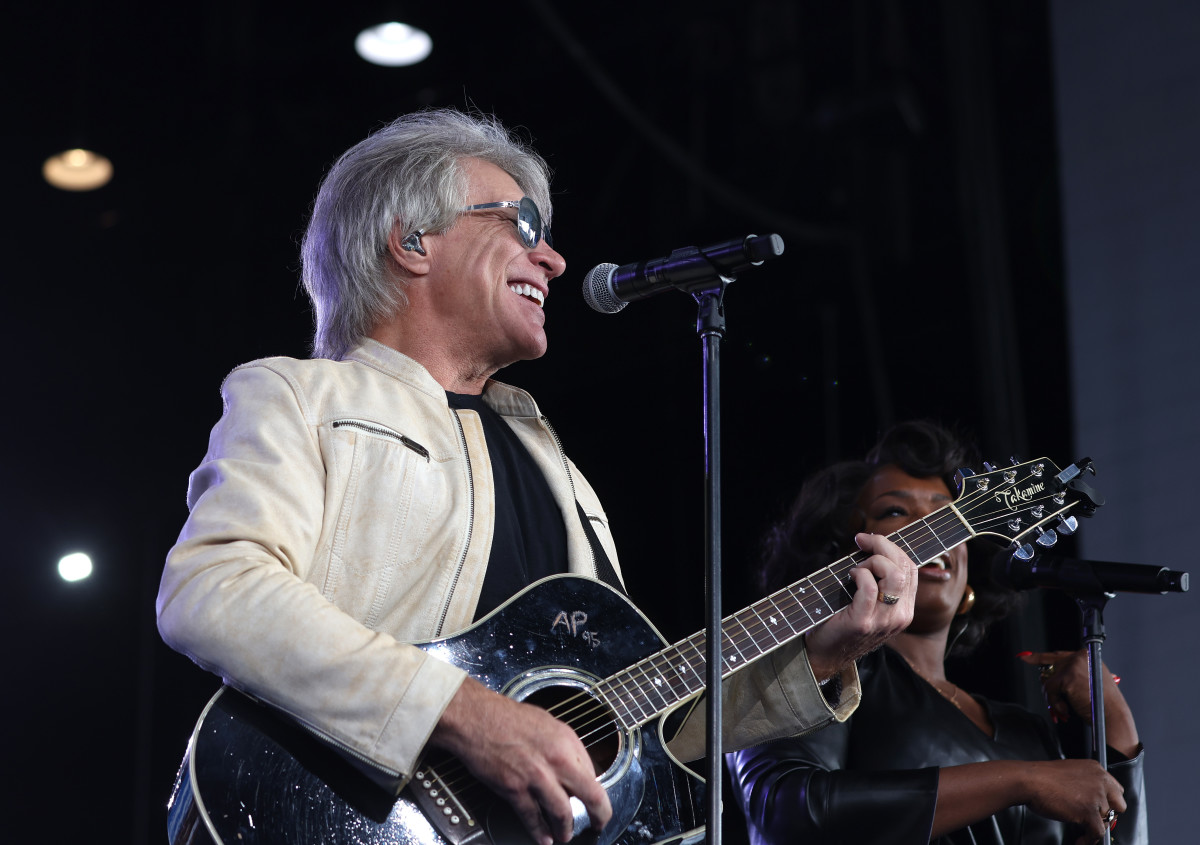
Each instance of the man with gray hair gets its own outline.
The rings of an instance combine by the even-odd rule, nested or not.
[[[566,261],[552,246],[548,166],[493,119],[443,109],[404,116],[345,152],[321,184],[302,249],[304,284],[317,314],[313,359],[264,359],[236,368],[223,384],[224,411],[187,491],[190,515],[166,563],[158,600],[159,631],[172,647],[298,722],[398,791],[416,771],[425,749],[445,749],[510,805],[539,845],[571,839],[577,798],[597,829],[608,823],[613,809],[578,735],[543,709],[502,696],[453,665],[412,644],[463,631],[538,579],[564,572],[621,586],[617,552],[599,499],[526,393],[491,379],[502,367],[546,353],[545,304],[551,281],[563,273]],[[728,681],[725,734],[731,748],[802,732],[847,717],[859,700],[853,660],[909,624],[915,591],[914,563],[883,537],[862,535],[866,561],[854,572],[858,592],[847,610]],[[704,754],[703,718],[690,718],[670,746],[682,760]]]

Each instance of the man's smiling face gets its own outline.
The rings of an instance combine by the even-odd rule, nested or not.
[[[517,361],[540,357],[547,349],[544,307],[550,281],[565,271],[565,259],[542,239],[532,248],[525,246],[517,229],[517,208],[496,208],[465,212],[445,233],[426,235],[433,260],[428,304],[439,323],[446,328],[446,341],[464,359],[476,361],[493,371]],[[466,159],[461,163],[469,183],[467,205],[520,200],[524,194],[513,178],[501,168],[478,159]]]

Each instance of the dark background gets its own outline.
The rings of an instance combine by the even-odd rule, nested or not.
[[[352,53],[358,28],[388,17],[386,5],[224,1],[205,4],[49,4],[4,13],[4,109],[6,436],[9,479],[0,502],[10,542],[3,567],[16,584],[2,622],[10,655],[3,735],[12,807],[41,841],[162,842],[166,800],[189,730],[216,682],[157,640],[152,609],[161,562],[185,517],[185,483],[221,410],[217,388],[227,370],[253,357],[307,354],[312,315],[298,283],[297,246],[318,181],[339,153],[396,115],[429,105],[481,109],[522,130],[554,167],[555,242],[570,264],[547,300],[548,357],[510,368],[502,377],[532,391],[608,507],[631,595],[671,640],[703,626],[703,488],[700,349],[692,300],[668,293],[606,317],[588,310],[578,291],[584,272],[601,261],[625,263],[751,233],[782,235],[786,255],[741,276],[727,293],[728,340],[723,344],[726,608],[745,605],[757,540],[808,471],[834,458],[860,455],[889,422],[924,415],[963,427],[997,463],[1015,453],[1073,461],[1049,28],[1046,3],[769,0],[747,2],[408,4],[406,18],[434,35],[434,55],[415,68],[375,68]],[[62,193],[40,180],[42,159],[75,144],[96,148],[115,161],[115,181],[93,194]],[[87,583],[62,584],[53,570],[59,555],[81,549],[93,554],[97,572]],[[976,689],[1025,695],[1008,669],[974,676]],[[1074,616],[1050,612],[1050,636],[1070,645]],[[1008,626],[993,647],[1010,655],[1022,629]],[[1042,625],[1040,602],[1027,624]]]

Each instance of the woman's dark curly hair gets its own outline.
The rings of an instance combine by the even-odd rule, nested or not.
[[[976,464],[978,455],[956,433],[932,421],[910,421],[897,424],[886,432],[861,461],[843,461],[818,471],[805,481],[785,517],[768,531],[763,540],[763,556],[759,571],[759,587],[769,593],[798,580],[837,559],[858,550],[853,538],[865,520],[856,503],[860,492],[879,467],[892,464],[915,478],[940,477],[951,491],[956,491],[955,471]],[[951,655],[967,654],[980,642],[990,625],[1014,609],[1019,594],[996,583],[991,576],[991,557],[998,553],[995,545],[985,541],[969,541],[969,557],[979,563],[972,567],[970,579],[977,598],[969,613],[955,618],[950,635]]]

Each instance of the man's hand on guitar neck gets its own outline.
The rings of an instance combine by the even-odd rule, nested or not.
[[[917,583],[916,566],[910,558],[883,535],[861,533],[854,537],[860,549],[872,555],[849,572],[856,582],[856,591],[850,606],[806,635],[809,662],[817,679],[821,680],[838,675],[858,658],[880,646],[884,642],[907,628],[912,621]],[[898,600],[890,604],[881,599],[895,596]]]
[[[571,728],[539,707],[515,701],[493,691],[468,677],[444,712],[430,738],[430,744],[448,751],[464,763],[473,775],[510,804],[538,845],[569,841],[573,833],[571,795],[583,802],[595,829],[600,830],[611,818],[612,810],[606,791],[600,786],[586,748]]]

